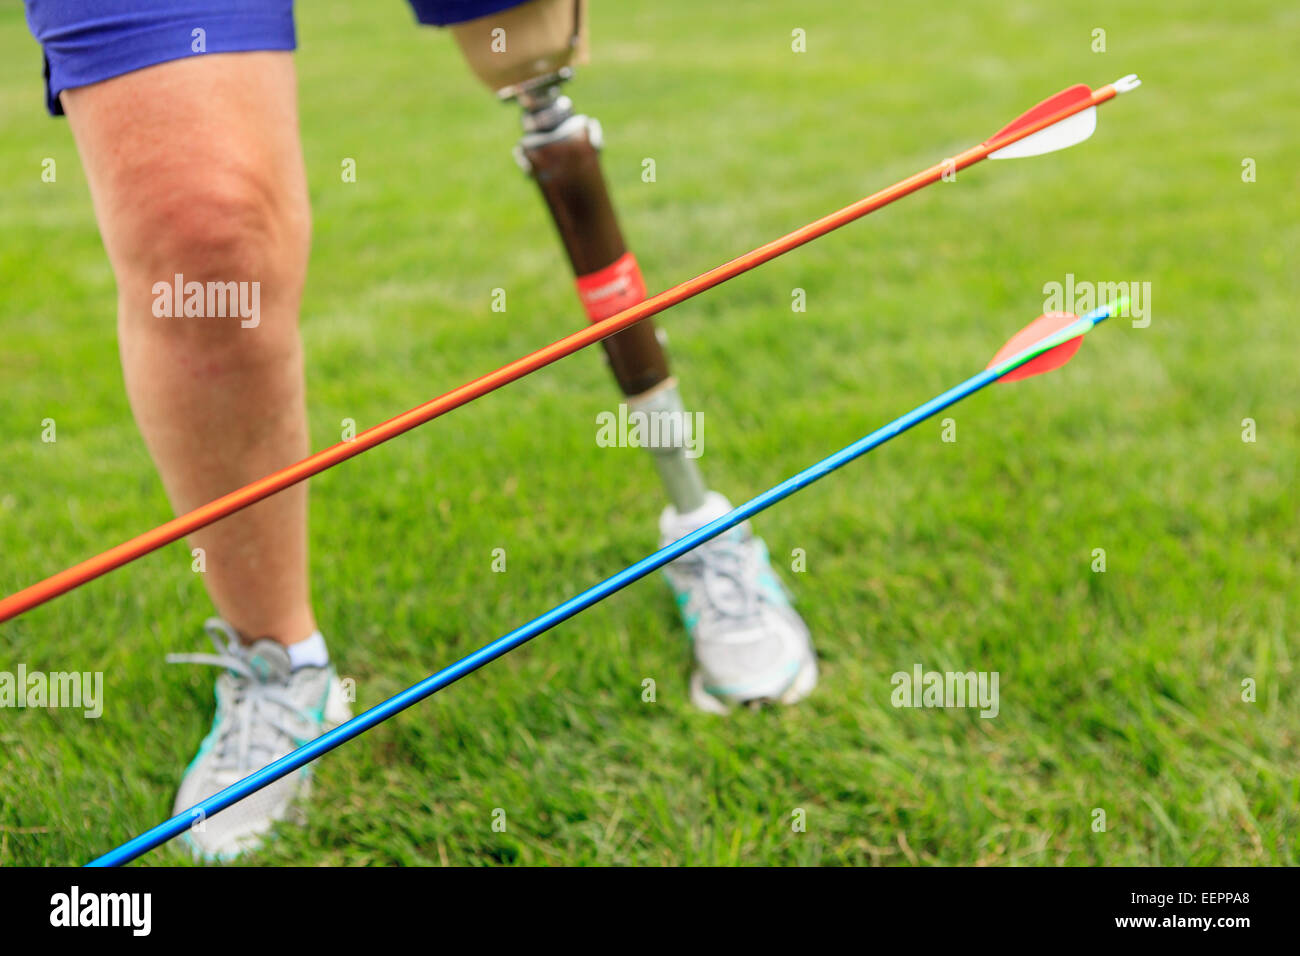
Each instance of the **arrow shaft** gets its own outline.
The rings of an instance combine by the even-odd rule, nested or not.
[[[227,494],[0,600],[0,622],[6,621],[83,584],[442,415],[737,276],[940,180],[947,169],[960,170],[988,157],[992,152],[1117,95],[1113,84],[1094,90],[1092,96],[1013,132],[968,149],[952,159],[933,166],[599,322],[593,324],[357,435],[352,441],[339,443]]]
[[[206,819],[424,699],[680,557],[983,388],[1060,343],[1083,334],[1115,312],[1114,304],[1100,307],[990,369],[986,369],[740,505],[724,515],[647,556],[503,636],[223,790],[92,861],[89,866],[114,866],[124,864],[187,830],[195,819]]]

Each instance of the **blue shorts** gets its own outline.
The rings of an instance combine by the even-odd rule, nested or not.
[[[47,108],[53,116],[63,113],[58,97],[61,91],[97,82],[152,65],[205,53],[292,50],[296,47],[293,0],[24,0],[29,28],[44,50]],[[409,0],[419,23],[443,26],[488,15],[517,5],[525,0]]]

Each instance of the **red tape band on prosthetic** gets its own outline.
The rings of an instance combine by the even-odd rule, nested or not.
[[[634,255],[629,251],[605,267],[576,279],[577,290],[590,321],[598,322],[641,302],[647,297],[647,288]]]

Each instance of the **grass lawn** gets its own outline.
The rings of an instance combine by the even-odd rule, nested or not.
[[[1087,145],[1040,159],[980,165],[663,315],[688,405],[705,411],[705,473],[735,501],[749,497],[980,369],[1007,336],[1041,312],[1053,280],[1150,282],[1150,326],[1109,321],[1060,374],[979,394],[954,409],[955,443],[934,420],[766,514],[757,522],[815,635],[823,681],[804,706],[715,719],[688,704],[689,651],[663,581],[644,581],[318,762],[313,816],[255,857],[264,864],[1296,864],[1300,808],[1297,672],[1300,222],[1295,54],[1300,8],[1279,0],[1031,3],[875,4],[866,18],[831,0],[709,4],[596,4],[593,54],[569,93],[606,128],[605,171],[650,287],[660,290],[984,139],[1030,104],[1075,81],[1097,86],[1136,71],[1145,86],[1099,110],[1099,131]],[[405,4],[312,0],[299,8],[302,127],[316,222],[303,318],[314,448],[338,442],[345,417],[367,427],[584,325],[563,257],[535,188],[510,162],[518,119],[478,87],[445,34],[415,28]],[[654,549],[661,492],[644,452],[597,447],[595,418],[619,399],[594,348],[326,473],[312,483],[313,573],[317,610],[339,668],[368,707]],[[171,516],[123,395],[114,331],[115,292],[68,125],[43,114],[39,53],[16,3],[0,9],[0,593],[10,593]],[[102,670],[106,704],[98,721],[66,708],[0,711],[0,864],[80,864],[167,817],[180,774],[211,721],[211,669],[164,665],[165,653],[206,648],[199,626],[210,610],[186,547],[177,543],[0,627],[0,671]],[[1000,713],[893,708],[891,674],[925,669],[1000,673]],[[142,863],[186,862],[170,845]],[[507,289],[507,312],[491,312],[492,289]],[[343,158],[356,159],[357,183],[341,182]],[[791,52],[793,29],[807,30],[807,53]],[[492,573],[493,548],[506,548],[507,572]],[[45,418],[57,421],[57,443],[40,440]],[[57,182],[41,181],[43,159],[56,160]]]

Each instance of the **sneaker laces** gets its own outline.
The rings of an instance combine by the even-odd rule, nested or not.
[[[198,664],[222,667],[229,676],[227,704],[229,719],[222,722],[222,732],[212,745],[214,768],[248,774],[285,754],[284,737],[294,742],[299,741],[301,727],[295,729],[286,719],[286,713],[310,726],[310,719],[289,696],[286,684],[272,683],[259,677],[249,663],[248,651],[231,625],[217,617],[205,621],[204,630],[218,653],[167,654],[166,662]]]
[[[701,618],[716,622],[733,622],[739,624],[750,622],[761,614],[762,591],[753,582],[751,541],[750,536],[727,534],[677,559],[674,563],[684,571],[698,578],[700,585],[691,592],[699,597]]]

